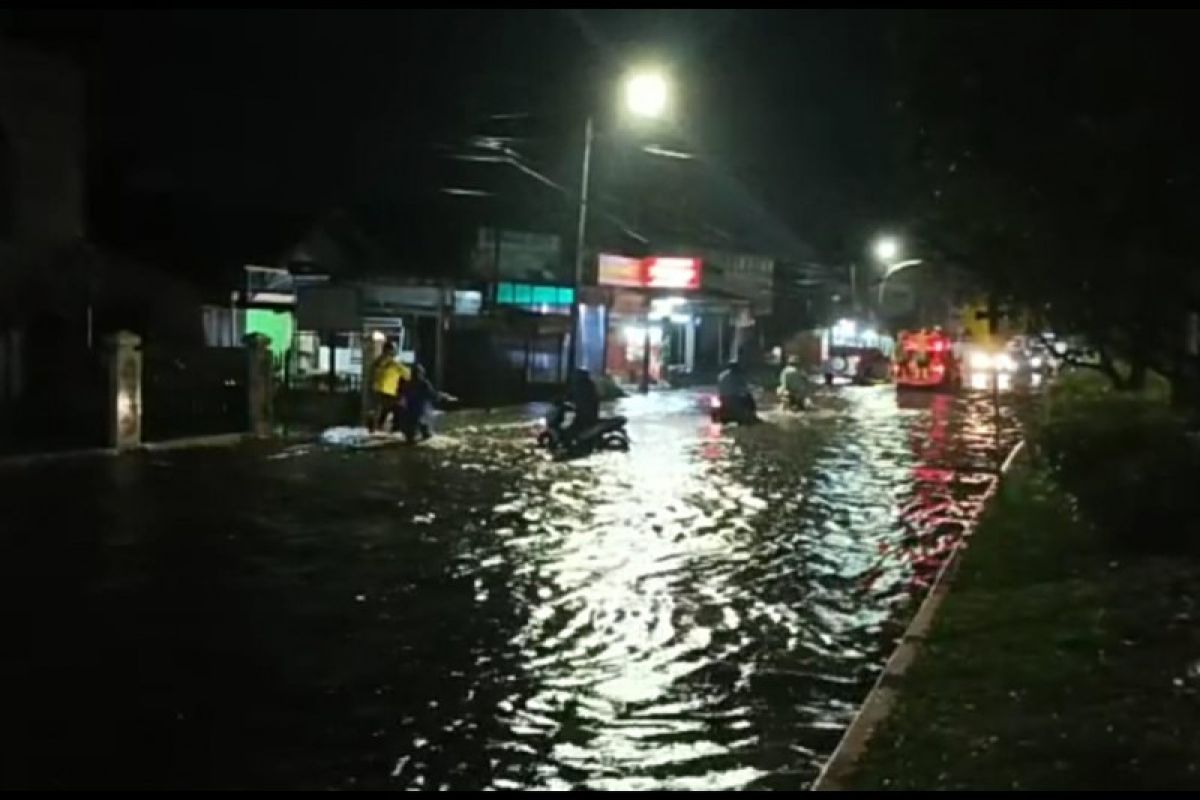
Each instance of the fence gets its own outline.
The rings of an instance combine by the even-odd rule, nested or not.
[[[142,371],[142,438],[151,442],[180,438],[247,431],[249,427],[248,370],[246,349],[242,348],[208,348],[184,350],[151,347],[144,348]]]
[[[275,366],[274,397],[275,417],[285,433],[318,430],[339,425],[358,425],[361,421],[361,376],[345,373],[331,375],[326,372],[297,372],[294,360],[278,359]]]

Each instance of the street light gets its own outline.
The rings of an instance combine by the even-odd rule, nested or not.
[[[878,299],[878,303],[881,315],[887,280],[896,273],[906,268],[921,264],[923,260],[917,259],[912,259],[888,265],[886,272],[880,281]]]
[[[577,223],[574,272],[574,294],[571,309],[570,333],[571,342],[568,354],[568,373],[573,375],[577,362],[579,343],[579,293],[583,280],[587,217],[590,189],[590,178],[594,125],[593,117],[589,115],[585,123],[581,176],[579,210]],[[665,116],[669,102],[669,84],[662,72],[651,70],[636,70],[625,77],[622,87],[625,108],[630,114],[643,119],[660,119]]]
[[[892,236],[882,236],[874,242],[873,251],[876,258],[887,268],[879,283],[878,298],[878,304],[879,312],[882,313],[883,304],[887,280],[898,271],[922,263],[920,259],[912,259],[901,261],[896,261],[901,252],[901,245],[898,239]]]
[[[659,72],[645,71],[632,74],[626,79],[624,87],[626,109],[638,117],[653,119],[660,119],[666,111],[669,89],[665,77]]]
[[[885,264],[889,264],[895,260],[899,254],[900,250],[899,242],[894,238],[889,236],[885,236],[876,241],[874,248],[874,253],[877,259]]]

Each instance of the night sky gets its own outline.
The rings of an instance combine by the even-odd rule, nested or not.
[[[547,163],[566,166],[577,159],[578,123],[587,109],[607,108],[614,79],[631,63],[667,64],[680,92],[678,118],[689,145],[706,153],[738,202],[755,206],[782,230],[835,258],[890,216],[892,160],[887,50],[888,15],[844,12],[609,11],[465,12],[8,12],[9,35],[60,48],[86,66],[89,84],[89,168],[94,200],[92,234],[102,239],[123,227],[148,198],[219,209],[207,222],[219,227],[228,219],[303,216],[337,206],[369,208],[380,217],[407,216],[436,182],[434,147],[469,135],[491,113],[533,113],[540,122],[539,135],[555,154]]]

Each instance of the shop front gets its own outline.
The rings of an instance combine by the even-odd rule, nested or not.
[[[684,382],[699,372],[715,368],[727,353],[737,352],[740,325],[748,315],[749,302],[731,295],[702,289],[703,262],[696,258],[668,257],[634,258],[609,254],[600,255],[597,286],[586,294],[580,317],[604,318],[602,351],[604,371],[619,382],[642,385]],[[580,333],[584,350],[591,353],[599,335],[581,324]]]

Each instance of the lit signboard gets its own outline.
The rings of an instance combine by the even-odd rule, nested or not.
[[[658,288],[695,289],[700,288],[701,264],[700,259],[683,257],[653,257],[643,260],[643,286]]]
[[[642,261],[639,259],[607,254],[601,254],[599,258],[598,271],[598,281],[600,285],[615,286],[642,287]]]
[[[641,259],[605,254],[599,256],[598,281],[599,285],[647,288],[697,289],[701,286],[702,264],[701,259],[686,257],[650,257]]]

